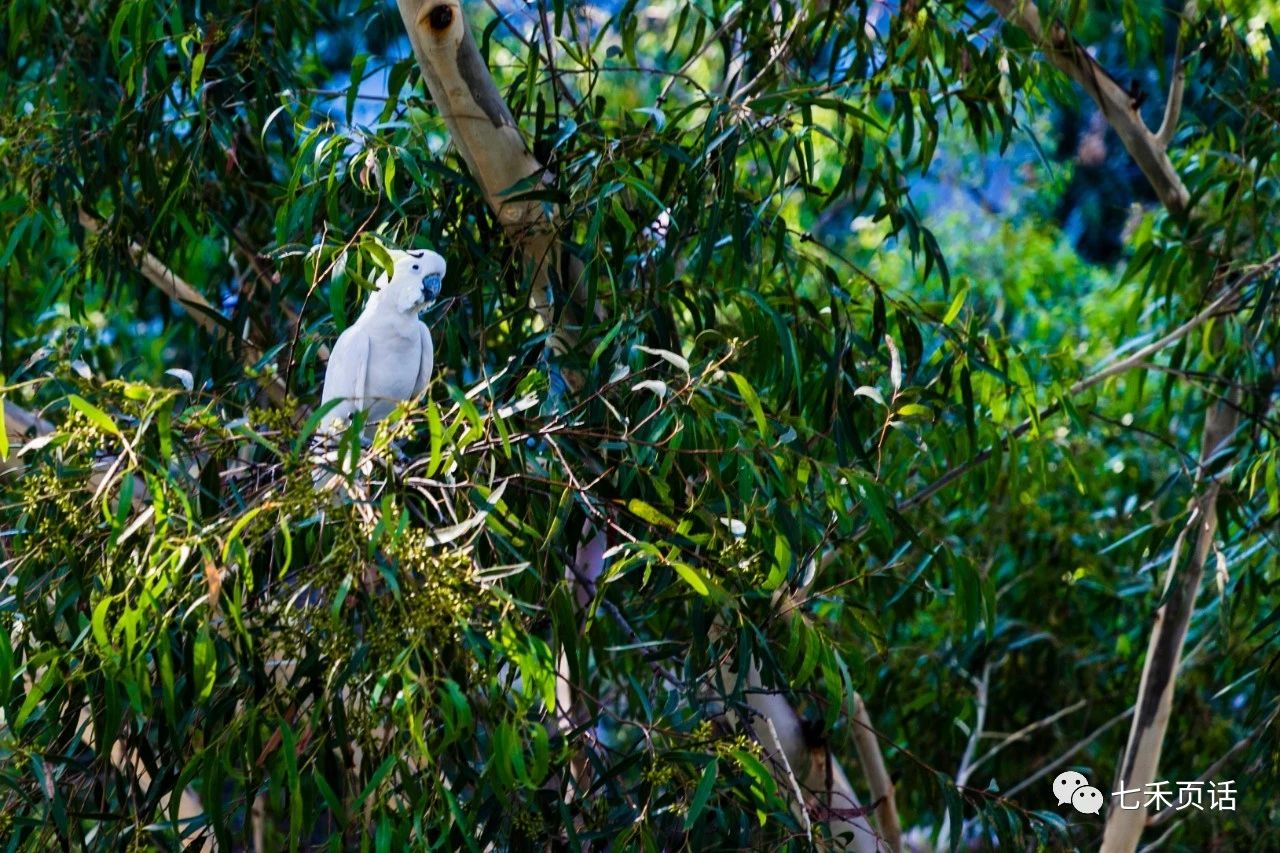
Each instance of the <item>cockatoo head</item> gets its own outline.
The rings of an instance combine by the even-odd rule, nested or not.
[[[431,250],[388,250],[394,264],[394,275],[388,278],[385,272],[374,282],[378,288],[378,297],[399,312],[416,315],[435,301],[440,293],[442,280],[446,271],[446,263],[443,257]]]

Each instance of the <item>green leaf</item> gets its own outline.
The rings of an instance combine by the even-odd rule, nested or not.
[[[932,413],[929,408],[921,404],[915,403],[910,403],[900,406],[895,413],[901,418],[915,418],[932,419]]]
[[[774,778],[765,766],[753,755],[743,750],[733,750],[732,756],[742,769],[754,782],[753,786],[767,803],[776,793],[776,783]]]
[[[302,834],[303,801],[297,759],[297,746],[296,737],[287,721],[280,719],[279,726],[282,737],[281,751],[285,768],[289,794],[290,817],[289,826],[290,851],[296,851]]]
[[[727,375],[732,379],[740,395],[746,403],[756,423],[759,434],[762,440],[767,441],[772,437],[761,403],[757,394],[746,378],[737,373],[726,371]]]
[[[202,628],[197,635],[193,653],[194,685],[197,703],[203,702],[208,699],[212,692],[216,680],[217,668],[217,657],[215,644],[207,628]]]
[[[104,596],[93,609],[91,619],[92,633],[101,650],[105,652],[112,648],[110,638],[106,628],[107,613],[114,596]]]
[[[677,561],[671,563],[677,574],[689,584],[699,595],[706,596],[710,595],[710,587],[707,581],[698,570],[686,564]]]
[[[443,459],[444,430],[438,406],[429,399],[426,403],[430,441],[430,453],[428,465],[424,475],[428,478],[433,477],[440,469]]]
[[[118,427],[108,415],[102,410],[78,395],[70,394],[67,398],[70,405],[84,415],[99,429],[117,436],[123,436]]]
[[[15,731],[21,730],[27,720],[38,707],[55,682],[62,678],[58,666],[50,666],[39,680],[30,688],[22,705],[14,720],[13,727]]]
[[[194,56],[192,63],[190,85],[190,94],[195,95],[199,89],[206,61],[206,54],[202,51]]]
[[[222,552],[222,558],[225,563],[228,560],[233,543],[237,542],[246,526],[264,509],[263,505],[259,505],[254,507],[240,517],[232,527],[225,540]]]
[[[959,850],[964,821],[964,802],[953,783],[948,780],[941,780],[947,810],[950,833],[949,841],[951,850]]]
[[[14,669],[14,655],[8,630],[0,630],[0,709],[8,704],[11,692]]]
[[[378,269],[389,277],[394,275],[394,262],[390,254],[382,244],[375,238],[366,234],[362,236],[362,245],[372,256]],[[370,275],[370,281],[376,281],[378,275]]]
[[[678,527],[673,520],[648,503],[637,498],[632,498],[628,503],[628,508],[630,512],[648,523],[674,530]]]
[[[357,798],[354,807],[357,811],[365,802],[380,786],[385,778],[398,763],[398,756],[392,753],[381,763]]]
[[[960,312],[963,306],[968,293],[968,285],[966,284],[958,289],[949,306],[942,320],[942,325],[950,325]]]
[[[696,823],[711,796],[717,776],[718,761],[714,757],[705,768],[699,782],[689,803],[683,826],[684,831],[688,832]]]
[[[278,526],[282,536],[283,544],[283,560],[281,565],[277,572],[277,576],[283,579],[286,576],[293,561],[293,540],[287,515],[281,513],[278,520]]]
[[[365,74],[365,69],[369,59],[369,54],[361,53],[353,57],[345,99],[345,109],[346,119],[349,124],[352,120],[355,106]],[[396,91],[389,94],[395,95]]]

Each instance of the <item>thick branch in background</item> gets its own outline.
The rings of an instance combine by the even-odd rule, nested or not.
[[[870,788],[870,799],[874,806],[878,826],[885,845],[891,853],[899,853],[902,849],[902,831],[896,804],[895,788],[886,766],[879,740],[879,735],[873,726],[863,698],[860,694],[855,693],[853,698],[854,712],[851,722],[851,731],[860,762]]]
[[[856,691],[850,701],[852,712],[850,729],[861,767],[870,791],[870,801],[873,805],[881,848],[893,853],[902,851],[902,830],[896,803],[895,787],[886,765],[880,743],[880,735],[873,725],[864,700]],[[839,559],[838,550],[828,550],[820,559],[809,563],[799,587],[788,592],[784,586],[775,593],[773,601],[783,619],[808,621],[802,608],[819,573],[827,569]],[[850,789],[848,796],[857,799]],[[841,770],[839,778],[845,778]]]
[[[812,750],[801,719],[783,695],[766,687],[758,669],[749,659],[739,659],[740,672],[729,671],[727,664],[720,669],[726,692],[733,693],[741,686],[748,711],[747,724],[766,751],[770,766],[780,783],[780,791],[793,791],[792,806],[802,826],[809,826],[810,814],[826,824],[836,849],[854,850],[858,853],[880,853],[891,849],[873,828],[845,772],[829,749]],[[736,723],[737,714],[730,710],[726,715]]]
[[[1145,175],[1165,207],[1174,215],[1186,214],[1189,203],[1189,193],[1165,152],[1168,139],[1172,137],[1177,114],[1180,109],[1182,88],[1179,69],[1175,69],[1174,81],[1165,119],[1158,136],[1151,132],[1140,115],[1137,102],[1075,39],[1061,22],[1055,20],[1046,31],[1033,0],[990,0],[990,4],[1007,21],[1023,29],[1052,64],[1081,86],[1094,101]]]
[[[35,414],[7,400],[4,399],[2,413],[5,433],[9,450],[7,459],[0,461],[0,474],[21,469],[22,465],[16,454],[26,442],[29,433],[37,437],[51,433],[54,428],[52,424]]]
[[[519,200],[520,194],[537,189],[549,180],[544,166],[530,152],[474,41],[458,0],[398,0],[398,7],[429,92],[447,126],[454,143],[506,233],[523,257],[533,285],[531,303],[549,332],[549,346],[557,355],[572,349],[580,335],[579,303],[585,298],[580,285],[581,264],[559,245],[556,208],[539,200]],[[552,285],[553,272],[572,296],[562,311],[556,307]],[[564,377],[575,391],[581,388],[583,377],[565,370]]]

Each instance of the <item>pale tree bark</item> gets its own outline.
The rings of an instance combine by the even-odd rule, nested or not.
[[[548,347],[558,356],[577,344],[580,331],[573,318],[556,309],[552,281],[555,274],[578,294],[581,265],[560,246],[556,208],[542,202],[515,198],[550,181],[544,166],[533,156],[480,54],[458,0],[399,0],[398,7],[426,85],[449,131],[451,138],[511,243],[521,255],[532,284],[530,303],[548,333]],[[574,558],[581,571],[568,572],[579,607],[595,593],[587,587],[602,570],[603,534],[585,539]],[[557,657],[557,682],[554,727],[564,736],[576,728],[583,712],[573,692],[567,658],[562,650]],[[565,796],[570,797],[585,785],[588,764],[580,754],[573,760]],[[559,370],[568,387],[575,392],[583,388],[583,377],[574,370]],[[581,572],[591,576],[590,583],[576,576]]]
[[[748,711],[746,723],[766,751],[766,757],[783,793],[791,792],[792,809],[803,828],[810,830],[813,819],[826,824],[835,848],[867,853],[886,853],[894,849],[872,826],[860,801],[840,763],[828,748],[812,749],[805,735],[802,720],[783,694],[767,687],[758,669],[750,659],[739,657],[735,671],[727,661],[720,669],[726,693],[732,694],[740,688]],[[733,722],[739,722],[736,712],[727,709],[726,716]]]
[[[878,849],[899,853],[902,849],[902,834],[901,823],[896,804],[896,791],[885,762],[878,732],[874,727],[864,700],[856,691],[851,698],[852,715],[849,724],[859,762],[868,785],[878,831]],[[801,586],[788,592],[785,587],[774,594],[773,602],[782,617],[788,620],[807,620],[801,605],[808,597],[819,572],[834,564],[838,558],[838,552],[834,549],[826,552],[821,558],[808,562]],[[838,777],[845,780],[843,796],[857,800],[841,770]]]
[[[598,582],[604,571],[604,556],[608,547],[607,536],[603,530],[594,530],[589,518],[583,525],[581,542],[576,550],[573,565],[566,566],[565,579],[573,593],[577,612],[581,615],[596,595]],[[562,737],[568,738],[573,730],[582,723],[586,716],[583,704],[575,694],[570,664],[566,651],[562,647],[557,658],[555,728]],[[589,789],[589,762],[584,754],[580,752],[570,758],[570,778],[564,795],[567,802],[579,792]]]
[[[897,811],[895,787],[886,766],[877,731],[873,726],[865,702],[860,694],[855,693],[853,698],[854,712],[851,722],[851,729],[860,763],[870,788],[870,800],[874,804],[878,827],[885,845],[891,853],[899,853],[902,849],[902,835],[900,819]]]
[[[1164,602],[1156,612],[1140,683],[1129,738],[1116,773],[1116,786],[1142,790],[1156,779],[1161,749],[1168,726],[1179,663],[1207,557],[1214,544],[1221,480],[1210,468],[1222,462],[1238,423],[1238,402],[1234,390],[1210,406],[1206,413],[1195,480],[1200,493],[1193,499],[1188,521],[1176,540],[1166,577]],[[1189,216],[1189,194],[1167,155],[1167,148],[1176,131],[1185,85],[1185,73],[1181,65],[1181,38],[1176,53],[1163,120],[1157,132],[1151,132],[1139,115],[1136,100],[1105,71],[1057,20],[1045,31],[1033,0],[988,0],[1007,21],[1024,29],[1053,65],[1081,85],[1097,105],[1143,172],[1170,215]],[[1136,849],[1147,821],[1147,808],[1124,809],[1109,807],[1101,847],[1103,853],[1130,853]],[[1181,558],[1182,546],[1190,538],[1195,542],[1184,564]]]

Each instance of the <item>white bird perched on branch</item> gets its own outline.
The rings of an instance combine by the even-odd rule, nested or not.
[[[384,272],[375,282],[376,288],[356,322],[339,336],[328,361],[322,395],[322,404],[334,400],[342,400],[325,417],[329,425],[348,420],[357,411],[367,411],[366,426],[371,426],[387,416],[397,404],[415,397],[427,387],[433,366],[433,344],[430,331],[418,315],[433,303],[439,295],[447,266],[442,256],[430,250],[389,250],[395,272],[390,278]]]

